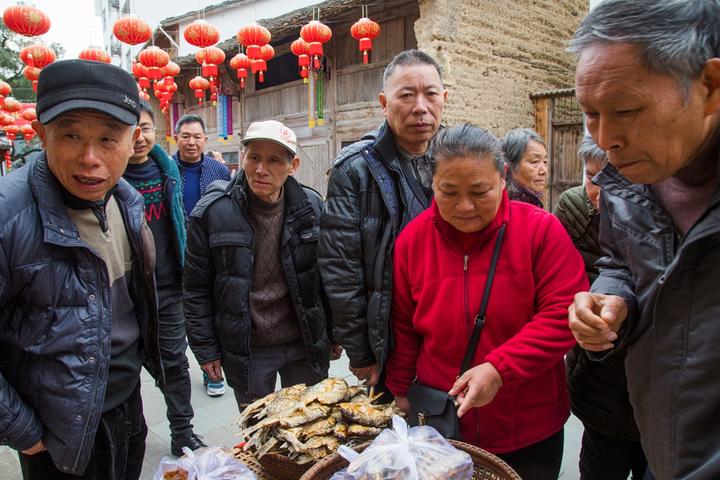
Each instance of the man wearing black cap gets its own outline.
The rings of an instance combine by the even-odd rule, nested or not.
[[[162,378],[158,348],[153,241],[144,219],[142,195],[121,178],[140,130],[137,125],[140,112],[137,88],[131,76],[113,65],[70,59],[49,65],[40,74],[37,95],[37,119],[33,124],[45,151],[39,158],[0,180],[0,443],[20,451],[21,468],[25,479],[74,478],[101,479],[138,479],[140,474],[147,430],[142,414],[139,375],[143,363],[156,378]]]

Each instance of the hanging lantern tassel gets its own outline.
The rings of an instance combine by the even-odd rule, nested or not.
[[[232,140],[233,130],[232,98],[233,96],[227,96],[226,107],[226,140]]]
[[[363,57],[363,63],[368,65],[369,57],[369,53],[372,49],[372,40],[377,37],[380,31],[380,27],[378,24],[367,17],[367,6],[362,6],[363,15],[351,28],[351,33],[352,37],[359,41],[359,49],[362,53]]]
[[[308,124],[310,128],[315,128],[315,120],[314,116],[315,112],[314,107],[314,103],[315,79],[315,72],[313,72],[309,75],[308,92]]]
[[[317,96],[316,94],[317,118],[317,122],[318,126],[324,126],[324,111],[323,88],[323,76],[324,76],[322,71],[318,71],[317,74],[316,88]]]

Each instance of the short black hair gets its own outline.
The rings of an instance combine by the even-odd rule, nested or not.
[[[202,118],[196,115],[184,115],[175,123],[175,132],[178,132],[183,125],[191,123],[200,123],[203,133],[207,133],[206,132],[205,124]]]
[[[142,112],[146,112],[150,116],[153,123],[154,125],[155,121],[155,114],[153,110],[151,105],[145,100],[141,99],[140,102],[140,111]]]
[[[442,84],[442,69],[436,60],[428,54],[420,50],[414,49],[406,50],[397,54],[386,67],[383,73],[383,89],[384,89],[390,76],[394,73],[397,66],[423,65],[429,65],[435,68]]]

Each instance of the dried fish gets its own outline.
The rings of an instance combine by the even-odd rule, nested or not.
[[[394,404],[386,405],[380,405],[376,406],[369,403],[355,402],[345,402],[338,405],[343,417],[352,422],[374,427],[381,427],[387,425],[395,412]]]
[[[348,390],[348,386],[344,379],[340,378],[328,378],[306,389],[300,397],[300,401],[306,404],[316,401],[328,405],[338,403],[344,399]]]
[[[383,429],[379,427],[375,427],[358,424],[348,425],[346,432],[347,437],[374,437],[380,434]]]

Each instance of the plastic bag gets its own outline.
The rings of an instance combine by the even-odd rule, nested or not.
[[[193,451],[184,446],[183,451],[185,455],[177,459],[169,457],[163,458],[152,480],[257,480],[257,476],[239,460],[234,457],[228,450],[218,447],[203,448]]]
[[[348,468],[334,474],[331,480],[467,480],[472,478],[474,471],[473,461],[469,454],[455,448],[432,427],[422,426],[409,428],[404,420],[398,416],[393,416],[393,430],[386,429],[360,454],[345,446],[339,448],[338,453],[350,462]]]

